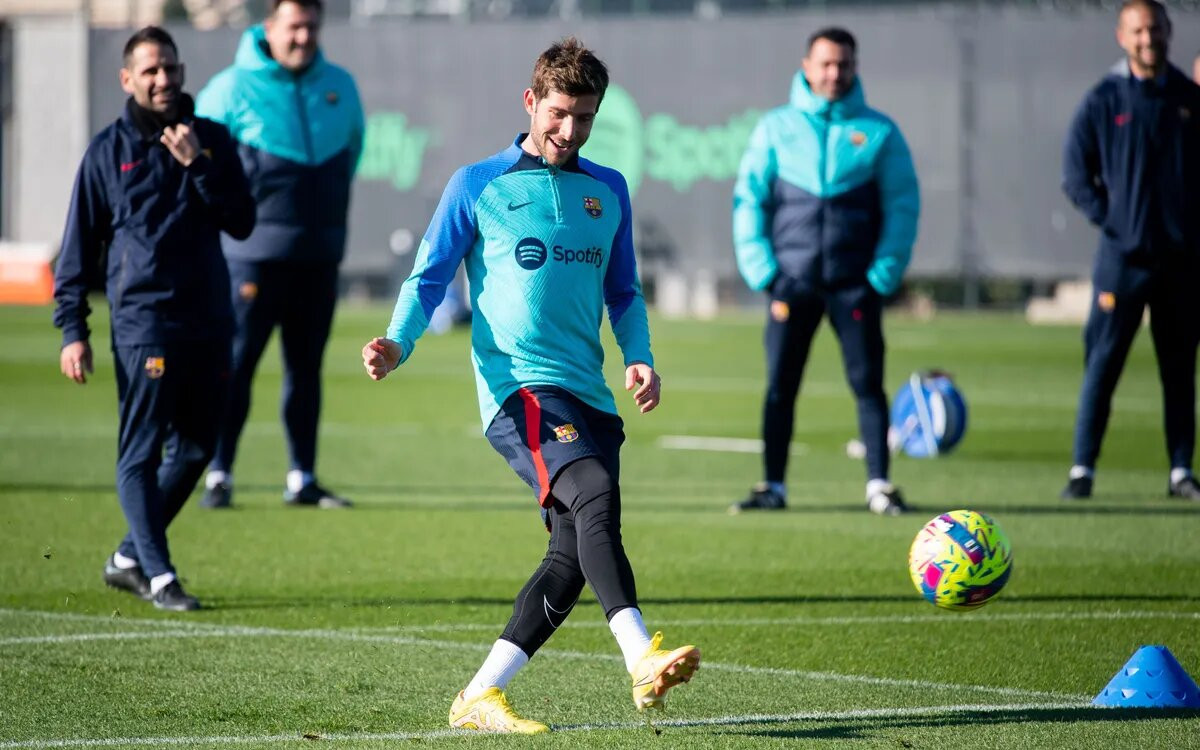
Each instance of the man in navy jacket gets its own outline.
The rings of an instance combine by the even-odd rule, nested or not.
[[[60,367],[66,377],[83,385],[92,369],[87,293],[95,278],[103,272],[110,311],[119,405],[117,493],[130,530],[105,565],[104,580],[110,586],[130,592],[162,609],[187,611],[200,605],[180,587],[168,550],[166,528],[187,499],[216,447],[217,415],[224,406],[231,356],[232,318],[227,267],[220,248],[220,231],[246,238],[255,222],[255,205],[230,135],[220,124],[193,116],[192,101],[182,90],[184,71],[172,38],[159,27],[147,27],[133,34],[126,46],[120,84],[130,96],[121,117],[98,134],[89,145],[77,175],[56,270],[54,324],[63,331]]]
[[[1200,323],[1192,293],[1200,266],[1200,215],[1194,202],[1200,194],[1200,88],[1167,60],[1171,25],[1165,7],[1156,0],[1126,0],[1119,13],[1116,37],[1128,56],[1088,93],[1075,116],[1065,145],[1063,188],[1072,201],[1101,230],[1093,277],[1093,301],[1085,332],[1085,372],[1075,429],[1073,465],[1061,498],[1079,499],[1091,497],[1094,469],[1110,413],[1112,395],[1147,305],[1163,391],[1166,441],[1170,465],[1168,495],[1200,501],[1200,486],[1191,471],[1195,440],[1195,375]]]

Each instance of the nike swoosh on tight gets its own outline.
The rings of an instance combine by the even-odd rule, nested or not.
[[[558,610],[549,604],[547,597],[543,595],[544,610],[548,621],[556,628],[560,627],[573,608],[574,602],[569,607],[562,611]],[[552,612],[561,616],[556,623],[550,612]]]

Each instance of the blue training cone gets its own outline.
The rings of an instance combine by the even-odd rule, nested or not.
[[[1091,703],[1097,706],[1139,708],[1200,708],[1200,688],[1165,646],[1153,645],[1140,647]]]

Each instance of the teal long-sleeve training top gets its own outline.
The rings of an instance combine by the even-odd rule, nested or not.
[[[402,346],[402,363],[408,359],[461,263],[465,263],[473,305],[471,357],[476,377],[481,418],[485,431],[506,398],[527,385],[552,385],[564,388],[594,408],[616,414],[614,399],[604,380],[600,329],[605,307],[626,366],[638,362],[653,366],[646,312],[634,256],[630,197],[622,174],[578,157],[557,168],[522,150],[523,133],[506,149],[484,160],[461,168],[450,179],[419,248],[413,271],[401,288],[386,336]]]

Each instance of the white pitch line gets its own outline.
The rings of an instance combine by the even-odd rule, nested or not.
[[[89,633],[46,636],[16,637],[0,639],[0,646],[24,645],[31,644],[80,642],[110,640],[128,640],[161,639],[207,635],[218,636],[225,636],[222,632],[204,633],[199,633],[194,630],[159,631],[143,632]]]
[[[0,616],[21,617],[29,617],[37,619],[74,621],[96,623],[182,629],[206,629],[223,626],[215,623],[201,623],[172,619],[157,619],[130,617],[125,617],[121,615],[95,615],[79,613],[0,608]]]
[[[1081,700],[1082,696],[1069,694],[1002,687],[892,678],[769,667],[761,667],[705,661],[704,668],[709,671],[722,671],[737,674],[765,675],[813,680],[932,690],[974,691],[982,693],[1056,700]],[[336,641],[362,642],[475,652],[488,652],[491,644],[439,640],[323,629],[298,630],[260,627],[229,627],[215,626],[209,629],[184,631],[176,637],[209,637],[213,635],[236,637],[284,637]],[[621,663],[620,656],[553,649],[543,649],[538,652],[547,657]]]
[[[1026,711],[1057,711],[1075,709],[1099,710],[1082,701],[1054,703],[1035,703],[996,705],[976,704],[801,712],[786,714],[758,714],[659,720],[654,722],[655,727],[681,728],[863,720],[966,713],[996,713]],[[471,736],[478,733],[449,729],[421,732],[387,733],[319,733],[262,735],[126,738],[35,740],[4,742],[0,745],[4,750],[54,748],[162,746],[189,745],[224,745],[258,743],[295,742],[306,740],[341,742],[433,740],[451,737]],[[645,730],[644,722],[613,722],[603,723],[553,726],[553,733],[565,733],[622,730]]]
[[[676,435],[667,435],[659,437],[658,446],[665,449],[756,454],[761,454],[763,450],[763,441],[756,439]],[[809,449],[807,445],[802,443],[792,443],[790,451],[792,455],[806,455]]]
[[[702,618],[696,619],[673,619],[655,620],[656,625],[666,627],[730,627],[823,626],[893,624],[921,624],[980,625],[995,622],[1050,620],[1082,620],[1171,619],[1200,620],[1200,613],[1157,611],[1031,613],[1005,613],[984,615],[976,611],[972,612],[922,615],[904,615],[721,619]],[[354,628],[353,632],[446,632],[497,631],[503,629],[504,624],[464,623],[440,623],[425,625],[406,625]],[[608,623],[596,621],[570,621],[564,628],[608,628]]]

